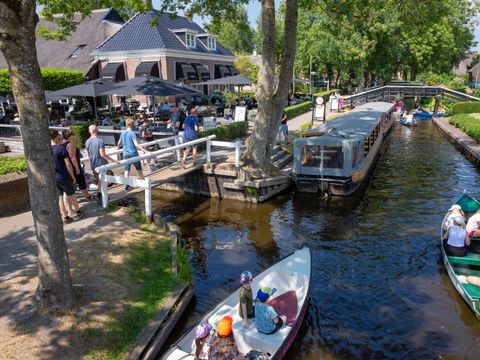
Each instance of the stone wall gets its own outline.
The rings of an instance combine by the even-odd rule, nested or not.
[[[13,174],[0,175],[0,216],[20,211],[21,210],[26,210],[30,208],[29,196],[29,192],[26,174],[22,174],[12,173]]]

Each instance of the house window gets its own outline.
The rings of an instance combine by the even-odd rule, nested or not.
[[[81,54],[82,50],[87,46],[85,45],[80,45],[77,49],[73,51],[73,53],[69,56],[72,58],[77,57]]]
[[[195,35],[191,33],[186,33],[186,46],[188,47],[192,47],[192,48],[196,46],[195,41]]]
[[[216,50],[216,38],[212,37],[208,37],[207,40],[207,45],[208,49],[212,50]]]

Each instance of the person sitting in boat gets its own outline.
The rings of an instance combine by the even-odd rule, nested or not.
[[[209,356],[210,345],[212,337],[212,326],[209,324],[200,323],[195,330],[195,334],[196,338],[192,341],[192,352],[194,355],[196,360],[208,360]]]
[[[475,285],[480,287],[480,277],[474,276],[457,275],[458,279],[463,283],[467,283]]]
[[[217,329],[217,334],[212,341],[210,345],[210,351],[208,359],[211,360],[230,360],[241,359],[243,358],[242,354],[238,351],[232,331],[232,325],[233,321],[232,317],[228,316],[224,316],[218,324]]]
[[[445,232],[443,239],[443,245],[447,255],[451,256],[455,256],[459,257],[467,255],[467,248],[470,244],[470,239],[466,231],[463,226],[464,222],[464,218],[461,216],[457,216],[452,219],[453,223]]]
[[[465,222],[465,215],[461,208],[461,206],[457,204],[453,204],[448,211],[447,220],[446,218],[445,226],[445,230],[453,224],[453,218],[457,216],[461,216],[464,220]]]
[[[257,295],[255,306],[255,317],[256,327],[258,331],[264,334],[273,334],[283,326],[286,321],[286,316],[278,316],[273,307],[267,304],[266,302],[270,296],[276,292],[275,288],[272,289],[267,287],[265,287],[258,290]]]
[[[240,277],[240,281],[242,285],[240,290],[239,301],[239,315],[243,320],[243,324],[245,328],[248,328],[250,324],[248,320],[255,317],[255,309],[253,303],[253,293],[251,288],[252,282],[253,277],[250,271],[243,271]]]
[[[470,237],[480,237],[480,210],[470,217],[467,223],[466,228],[467,232]]]

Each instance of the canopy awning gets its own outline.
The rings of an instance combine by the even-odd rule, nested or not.
[[[159,66],[159,65],[158,61],[148,61],[146,62],[141,62],[137,67],[135,71],[135,77],[146,76],[151,76],[160,77]]]
[[[216,64],[215,67],[215,79],[223,78],[231,75],[230,69],[225,65]]]
[[[198,80],[198,76],[197,72],[193,67],[191,64],[179,62],[180,63],[176,63],[176,75],[175,80]]]
[[[253,82],[250,78],[239,75],[235,75],[237,76],[230,76],[217,79],[210,80],[205,82],[201,82],[194,85],[233,85],[240,86],[251,85],[254,83]]]
[[[125,76],[125,71],[123,62],[118,62],[120,63],[109,63],[102,69],[101,73],[104,80],[108,80],[116,82],[117,81],[124,81],[126,77]]]
[[[197,63],[192,63],[192,65],[196,70],[197,71],[199,80],[203,81],[207,81],[210,80],[210,73],[208,67],[205,65]]]
[[[124,96],[135,95],[158,96],[192,95],[201,93],[198,90],[185,86],[157,78],[142,76],[143,77],[138,77],[116,84],[113,89],[102,94],[106,95],[117,95]]]

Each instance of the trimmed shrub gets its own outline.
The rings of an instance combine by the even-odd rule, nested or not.
[[[212,135],[216,135],[215,140],[219,141],[234,140],[243,137],[246,133],[248,129],[248,121],[244,121],[240,122],[236,122],[229,125],[224,125],[219,127],[198,133],[198,137],[201,138],[206,137]]]
[[[44,82],[44,86],[45,90],[52,91],[58,90],[67,87],[75,85],[80,84],[86,81],[84,74],[80,71],[68,69],[60,69],[42,68],[41,72]],[[12,93],[12,92],[8,70],[4,69],[0,71],[0,97]]]
[[[474,101],[476,102],[470,101],[472,102],[459,102],[453,105],[452,110],[452,111],[454,115],[461,114],[480,113],[480,101]]]
[[[454,116],[449,119],[449,123],[460,129],[479,143],[480,143],[480,114],[460,114]]]
[[[0,156],[0,175],[2,175],[11,173],[26,172],[26,161],[24,157],[22,156],[16,157],[4,156]]]
[[[89,136],[88,128],[90,124],[82,124],[80,125],[73,125],[69,128],[73,131],[74,135],[74,139],[73,143],[76,147],[80,148],[84,148],[86,140],[90,137]]]
[[[304,101],[304,102],[288,107],[287,106],[284,110],[287,115],[288,119],[290,120],[295,117],[311,110],[312,108],[312,101]]]

